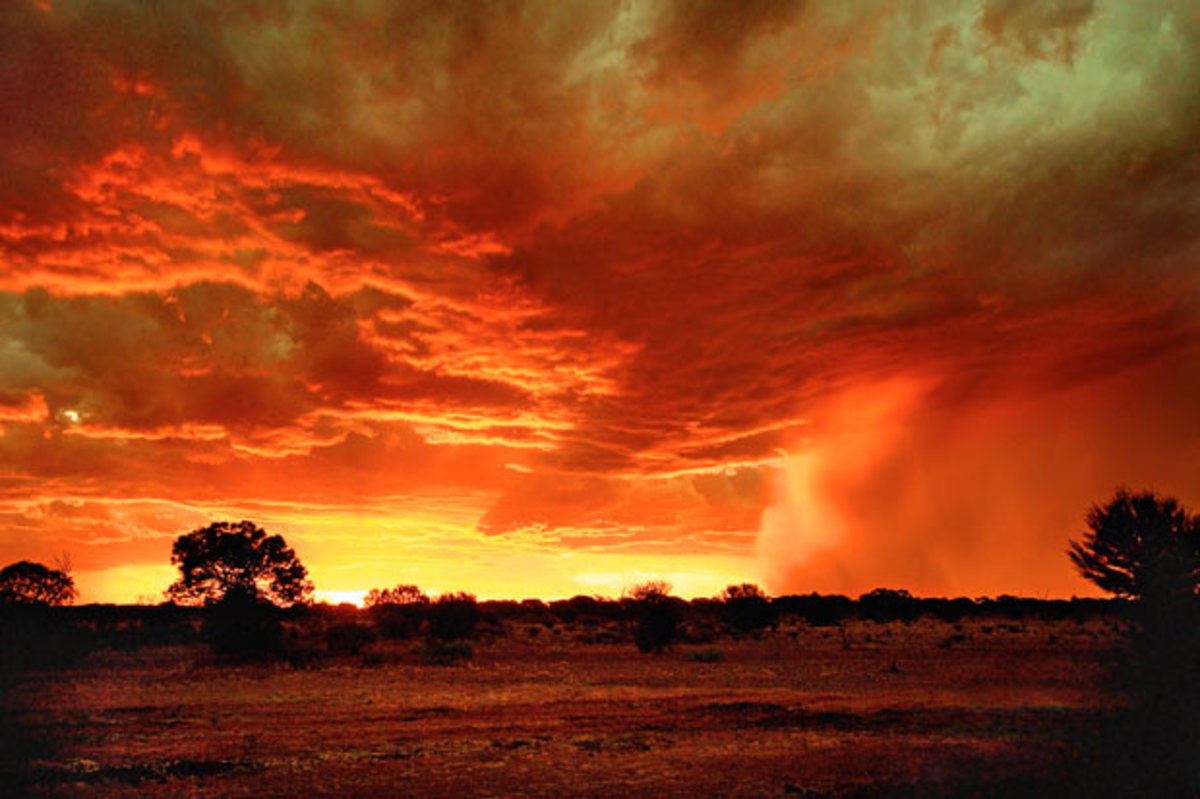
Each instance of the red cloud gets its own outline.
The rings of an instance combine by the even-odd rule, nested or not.
[[[1096,12],[1088,1],[1034,6],[983,0],[924,14],[811,2],[473,8],[352,5],[331,10],[109,4],[44,8],[12,2],[0,22],[0,380],[0,536],[16,558],[25,531],[53,539],[24,509],[66,503],[166,502],[187,506],[186,519],[221,508],[272,513],[332,563],[337,549],[313,531],[360,508],[374,519],[401,512],[426,520],[463,551],[668,553],[752,561],[756,536],[777,568],[746,575],[784,589],[866,590],[888,580],[924,590],[1069,592],[1079,587],[1060,551],[1072,519],[1115,482],[1146,483],[1195,504],[1195,425],[1188,426],[1197,383],[1196,174],[1196,20],[1154,1]],[[120,564],[117,511],[103,532],[90,521],[81,563]],[[998,556],[1004,525],[1025,531],[1011,550],[1040,565],[1026,573]],[[922,387],[884,413],[872,403],[904,385]],[[842,542],[809,557],[803,537]],[[1129,30],[1146,32],[1131,63]],[[128,562],[150,556],[143,536]],[[428,514],[395,496],[421,496]]]

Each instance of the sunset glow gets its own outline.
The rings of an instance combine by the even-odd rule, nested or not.
[[[405,583],[491,598],[615,596],[641,579],[666,578],[682,596],[711,596],[730,583],[757,582],[770,592],[864,592],[883,585],[931,595],[1093,595],[1063,554],[1089,506],[1122,485],[1150,487],[1200,508],[1200,16],[1191,2],[951,0],[921,4],[810,2],[415,4],[386,2],[217,4],[13,0],[0,11],[0,564],[71,554],[81,602],[159,601],[172,576],[173,538],[214,521],[248,519],[286,538],[308,568],[320,600],[358,603],[368,589]]]

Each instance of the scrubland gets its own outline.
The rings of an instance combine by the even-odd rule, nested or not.
[[[1059,795],[1087,770],[1080,756],[1089,732],[1113,702],[1104,686],[1105,663],[1120,639],[1117,620],[1096,618],[1063,620],[968,619],[954,623],[927,618],[879,623],[854,619],[826,627],[784,618],[773,629],[740,636],[727,630],[686,639],[659,655],[637,652],[619,624],[506,621],[486,628],[473,643],[474,658],[454,665],[426,665],[414,640],[376,640],[351,654],[328,655],[315,661],[235,663],[216,658],[198,643],[100,649],[70,667],[29,671],[5,684],[4,780],[11,792],[39,795],[654,795],[838,796],[859,795]]]

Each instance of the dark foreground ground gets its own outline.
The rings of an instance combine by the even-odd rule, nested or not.
[[[1119,795],[1122,787],[1100,779],[1087,751],[1090,736],[1112,703],[1102,689],[1102,663],[1117,636],[1104,620],[946,623],[926,619],[912,624],[850,621],[843,630],[794,624],[757,639],[724,639],[654,655],[639,654],[631,645],[581,643],[567,630],[517,629],[477,645],[474,663],[457,666],[418,666],[408,655],[412,643],[377,644],[374,656],[335,658],[315,667],[222,664],[197,645],[96,652],[76,669],[29,673],[6,687],[2,794],[131,795],[665,795],[830,796],[857,795],[1094,795],[1099,783]]]

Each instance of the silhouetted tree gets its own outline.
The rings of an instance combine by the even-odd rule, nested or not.
[[[1105,506],[1092,506],[1086,517],[1087,530],[1081,542],[1072,542],[1068,551],[1069,557],[1083,576],[1103,589],[1119,596],[1157,600],[1195,594],[1200,583],[1200,517],[1190,515],[1176,500],[1145,491],[1134,494],[1121,487]]]
[[[441,594],[429,607],[429,637],[445,641],[468,638],[474,631],[480,620],[480,614],[475,595],[463,592]]]
[[[0,604],[17,604],[51,606],[69,605],[77,595],[73,579],[67,569],[52,569],[40,563],[28,561],[21,561],[10,564],[0,571]]]
[[[859,613],[863,618],[877,622],[884,622],[896,620],[911,622],[919,616],[920,604],[907,590],[898,589],[877,588],[860,596],[858,600]]]
[[[581,622],[588,625],[597,624],[607,621],[620,621],[622,613],[620,604],[612,600],[596,596],[582,595],[575,595],[569,599],[552,601],[549,605],[550,611],[559,619],[566,623],[572,623]]]
[[[774,613],[769,599],[757,585],[746,583],[738,585],[730,585],[723,590],[720,596],[726,621],[736,629],[742,632],[748,632],[768,627],[774,620]]]
[[[405,605],[412,604],[421,605],[429,603],[429,598],[417,585],[399,584],[393,588],[377,589],[371,589],[364,598],[364,607],[369,609],[381,605]]]
[[[1097,743],[1100,765],[1118,764],[1119,772],[1112,781],[1130,781],[1130,795],[1161,795],[1200,796],[1200,545],[1200,517],[1192,515],[1175,500],[1146,490],[1135,495],[1122,487],[1105,506],[1093,506],[1085,517],[1088,529],[1081,542],[1072,542],[1068,554],[1081,574],[1108,592],[1136,600],[1132,605],[1133,621],[1127,649],[1111,675],[1129,703],[1101,732]]]
[[[806,595],[786,595],[772,600],[772,607],[777,616],[787,614],[802,617],[809,625],[822,627],[839,625],[844,619],[851,615],[854,609],[854,602],[844,595],[822,595],[814,592]]]
[[[234,586],[218,599],[210,601],[204,609],[204,633],[213,652],[235,658],[272,658],[282,653],[282,623],[279,608],[249,589],[238,586]]]
[[[632,587],[625,601],[632,622],[634,642],[640,651],[658,653],[674,643],[679,636],[683,615],[680,602],[670,596],[671,585],[665,581],[649,581]]]
[[[419,632],[422,620],[430,603],[429,597],[414,585],[401,584],[389,589],[371,589],[364,600],[364,605],[381,634],[390,638],[406,638],[414,636]]]
[[[218,522],[178,537],[174,543],[171,562],[179,567],[182,576],[164,592],[169,599],[185,604],[212,603],[227,597],[235,597],[240,602],[262,599],[276,605],[290,605],[309,600],[313,586],[307,579],[307,571],[294,552],[279,535],[270,535],[249,520],[236,523]]]

